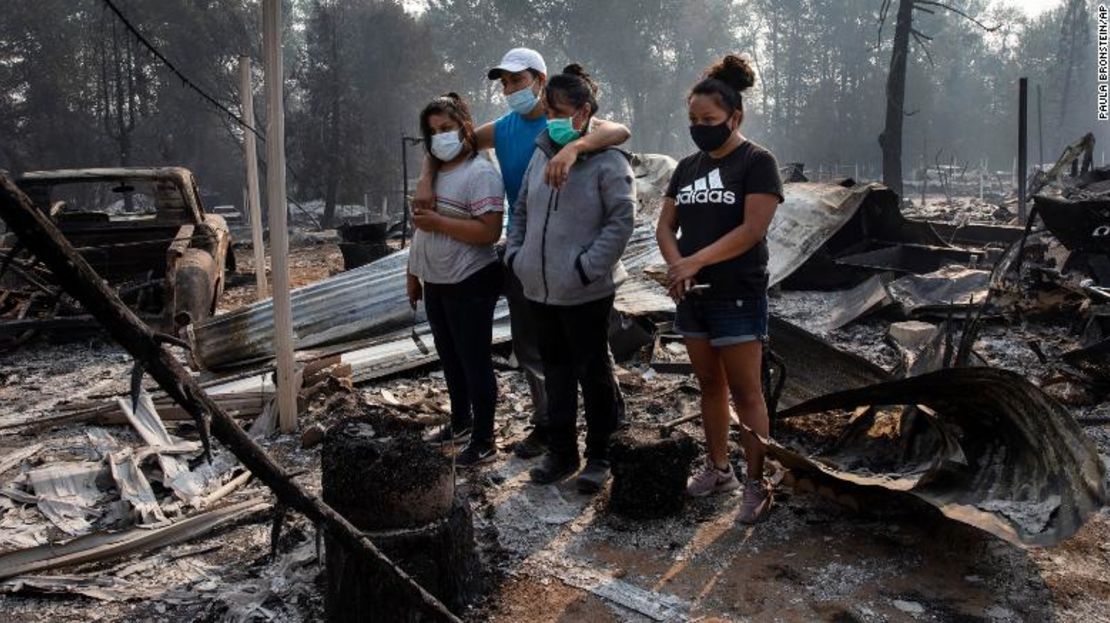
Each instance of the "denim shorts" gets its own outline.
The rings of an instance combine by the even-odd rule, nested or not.
[[[688,338],[699,338],[708,339],[712,347],[723,347],[753,341],[761,341],[766,338],[768,331],[768,300],[766,295],[733,299],[704,299],[695,294],[690,294],[677,304],[674,332]]]

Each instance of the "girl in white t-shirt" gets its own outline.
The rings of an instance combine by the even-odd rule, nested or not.
[[[494,246],[501,233],[504,204],[502,179],[494,165],[477,154],[477,143],[469,110],[458,94],[449,93],[430,102],[419,115],[426,151],[440,163],[435,185],[436,205],[434,210],[414,209],[412,222],[416,228],[410,251],[407,284],[408,296],[413,307],[423,297],[437,352],[443,365],[451,406],[451,422],[430,432],[426,439],[435,444],[470,441],[456,458],[456,465],[467,466],[488,462],[495,457],[493,422],[497,391],[491,352],[493,310],[502,286],[502,273]]]

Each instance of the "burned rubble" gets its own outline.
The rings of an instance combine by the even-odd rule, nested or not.
[[[774,398],[771,451],[782,506],[772,518],[778,529],[743,533],[732,526],[730,501],[684,501],[681,486],[698,450],[697,396],[688,361],[668,346],[673,305],[650,275],[661,260],[646,218],[625,253],[631,277],[618,292],[612,340],[633,425],[614,440],[614,481],[597,501],[555,486],[529,486],[524,462],[504,454],[491,466],[455,474],[445,455],[422,446],[413,432],[447,417],[446,400],[422,311],[415,321],[404,297],[404,250],[308,284],[292,292],[303,427],[325,430],[315,441],[275,434],[269,300],[188,322],[186,344],[173,355],[195,367],[198,390],[243,426],[295,487],[335,510],[455,614],[467,620],[549,619],[542,604],[577,600],[584,611],[630,621],[752,615],[745,603],[773,604],[802,618],[983,617],[1004,620],[1051,618],[1051,595],[1076,590],[1070,582],[1087,582],[1090,596],[1064,599],[1077,618],[1105,595],[1107,471],[1110,441],[1106,433],[1107,248],[1069,235],[1106,216],[1100,169],[1049,180],[1033,199],[1045,225],[1024,230],[1007,222],[939,222],[911,216],[899,197],[878,183],[791,183],[769,234],[773,285],[769,395]],[[134,403],[128,393],[129,358],[121,356],[93,396],[49,396],[0,421],[0,583],[1,601],[19,608],[52,594],[80,595],[120,614],[233,620],[338,618],[335,603],[356,609],[400,597],[391,571],[354,557],[317,516],[307,518],[256,481],[242,457],[217,436],[209,462],[200,446],[205,425],[165,391],[148,385]],[[498,350],[498,435],[505,450],[527,433],[528,394],[505,346]],[[22,380],[15,363],[4,365],[2,393],[13,397],[25,382],[49,382],[50,374]],[[507,308],[496,310],[495,343],[508,341]],[[46,601],[63,616],[71,616],[66,603]],[[367,593],[364,577],[386,578]],[[1060,203],[1084,206],[1068,217]]]
[[[15,182],[50,219],[93,268],[116,288],[120,297],[153,326],[171,329],[205,319],[215,311],[229,275],[235,275],[235,265],[229,228],[222,215],[206,212],[192,173],[181,167],[132,168],[37,171],[25,173]],[[34,253],[25,248],[14,235],[0,237],[0,346],[14,347],[45,331],[58,339],[71,339],[97,331],[97,320],[66,292]]]

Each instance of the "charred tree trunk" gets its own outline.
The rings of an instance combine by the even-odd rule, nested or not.
[[[136,89],[136,58],[133,45],[113,20],[108,44],[102,40],[99,44],[99,58],[101,65],[100,81],[101,113],[105,134],[114,141],[119,166],[130,166],[132,158],[132,134],[136,128],[138,103],[144,98]],[[125,212],[133,212],[133,193],[124,192],[123,199]],[[110,52],[104,48],[111,44]]]
[[[1063,73],[1060,97],[1060,105],[1057,130],[1064,142],[1070,140],[1068,122],[1075,108],[1072,101],[1082,58],[1089,43],[1086,0],[1068,0],[1066,10],[1061,29],[1059,48],[1057,55],[1058,66],[1062,67]]]
[[[771,128],[781,128],[781,112],[777,106],[769,106],[766,97],[767,93],[773,93],[773,98],[776,104],[782,101],[781,84],[780,76],[781,58],[779,51],[779,23],[777,11],[772,8],[768,25],[769,33],[770,61],[771,74],[764,79],[764,104],[763,109],[767,116],[767,125]]]
[[[338,189],[338,177],[336,161],[339,157],[334,155],[330,156],[331,162],[331,173],[327,176],[325,191],[325,203],[320,225],[322,229],[331,229],[334,225],[335,215],[337,203]]]
[[[478,595],[479,565],[474,548],[473,519],[469,504],[462,495],[457,495],[447,516],[429,524],[416,528],[364,532],[382,552],[457,612],[462,610]],[[354,555],[329,534],[325,538],[327,591],[325,596],[326,618],[331,623],[360,623],[366,621],[421,623],[429,620],[428,616],[415,607],[410,597],[399,598],[396,591],[381,581],[381,569],[372,565],[370,560]]]
[[[685,489],[692,462],[697,454],[697,446],[693,439],[680,431],[674,431],[667,437],[661,437],[658,428],[635,425],[614,435],[610,443],[613,478],[609,503],[610,510],[626,517],[643,519],[663,517],[679,513],[683,508],[686,500]]]
[[[418,430],[407,430],[386,414],[369,414],[362,417],[347,417],[331,428],[325,436],[322,453],[322,493],[325,501],[369,537],[387,556],[455,612],[463,609],[481,592],[480,567],[476,552],[469,503],[455,492],[453,465],[445,455],[421,441]],[[382,585],[381,570],[352,555],[329,536],[325,539],[327,588],[324,594],[328,621],[338,622],[367,620],[367,612],[374,612],[374,621],[424,621],[408,598],[389,593]]]
[[[440,602],[396,566],[356,528],[334,510],[293,480],[203,389],[165,345],[167,338],[157,334],[122,303],[118,296],[74,249],[50,220],[5,176],[0,173],[0,216],[31,252],[49,268],[65,291],[77,299],[158,383],[167,394],[197,420],[202,431],[210,430],[251,472],[271,489],[282,504],[301,512],[324,528],[329,536],[370,567],[378,570],[382,581],[396,594],[407,596],[429,620],[459,621]]]
[[[905,92],[910,37],[912,26],[914,0],[899,0],[892,54],[886,89],[886,106],[884,130],[879,137],[883,160],[883,183],[900,196],[903,192],[902,154]]]
[[[647,121],[646,108],[646,94],[638,90],[632,94],[631,101],[633,116],[633,127],[646,127],[650,125]],[[646,149],[646,140],[645,144],[640,146],[641,150]],[[636,140],[634,136],[632,140]]]
[[[325,229],[331,228],[334,223],[341,169],[340,143],[341,105],[341,74],[338,38],[338,19],[336,13],[339,9],[335,6],[330,13],[329,69],[331,86],[329,96],[327,135],[327,170],[325,184],[325,205],[321,223],[321,227]]]

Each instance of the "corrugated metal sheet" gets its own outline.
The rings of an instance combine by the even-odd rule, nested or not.
[[[292,291],[291,296],[295,350],[303,349],[387,333],[411,325],[412,318],[405,287],[405,271],[409,251],[403,250],[366,265]],[[189,334],[195,360],[202,368],[216,368],[272,357],[273,319],[272,299],[267,299],[226,314],[214,317],[196,325]],[[424,321],[423,305],[418,307],[418,321]]]
[[[367,337],[382,336],[411,325],[412,317],[405,289],[405,270],[409,252],[403,250],[366,265],[291,292],[295,350],[307,349]],[[786,185],[786,202],[779,206],[769,232],[771,284],[777,283],[794,271],[854,215],[875,184],[845,188],[834,184],[800,183]],[[269,299],[197,324],[190,332],[194,359],[202,368],[218,368],[261,360],[272,356],[272,305]],[[634,232],[622,260],[630,276],[617,295],[617,308],[626,313],[670,312],[674,308],[662,287],[642,277],[643,268],[664,263],[654,238],[654,223],[642,223]],[[418,314],[419,321],[424,321],[422,306]]]
[[[439,358],[434,348],[425,353],[419,349],[411,337],[409,330],[405,329],[382,337],[340,354],[340,363],[352,365],[352,382],[359,383],[365,382],[432,363]],[[272,375],[267,371],[212,386],[206,390],[211,394],[218,395],[228,393],[257,391],[265,395],[273,392]],[[508,342],[511,336],[506,305],[502,300],[495,310],[492,343],[497,344]],[[431,342],[429,326],[425,322],[416,328],[426,344]]]
[[[782,419],[815,414],[830,426],[836,426],[834,412],[850,413],[856,408],[875,405],[916,408],[917,426],[901,426],[905,411],[893,410],[898,419],[861,419],[842,431],[835,442],[808,444],[801,440],[790,449],[771,441],[768,453],[797,474],[814,474],[861,486],[908,493],[939,509],[947,517],[976,527],[1015,544],[1025,546],[1053,546],[1072,535],[1106,504],[1105,469],[1093,443],[1064,407],[1016,372],[986,368],[949,368],[906,379],[880,382],[819,396],[780,413]],[[891,424],[896,434],[888,438]]]
[[[769,256],[770,285],[775,285],[793,273],[853,217],[870,193],[876,188],[886,188],[876,184],[863,184],[848,188],[834,184],[805,182],[784,185],[785,201],[778,206],[767,237]]]

